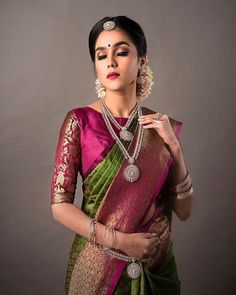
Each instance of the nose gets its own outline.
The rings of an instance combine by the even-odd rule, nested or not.
[[[108,68],[113,67],[114,69],[117,65],[117,64],[114,58],[113,57],[112,53],[109,57],[108,55],[107,62],[107,66]]]

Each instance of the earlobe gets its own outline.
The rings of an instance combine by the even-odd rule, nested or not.
[[[146,58],[147,57],[139,57],[139,59],[138,63],[141,69],[144,65],[145,65],[147,61]]]

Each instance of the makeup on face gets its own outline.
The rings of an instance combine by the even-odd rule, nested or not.
[[[114,42],[113,48],[117,47],[124,44],[130,47],[129,43],[125,41],[119,41],[115,43]],[[107,48],[107,47],[105,47],[99,46],[101,47],[97,47],[95,50],[96,53],[98,50],[103,50]],[[108,44],[108,48],[109,47],[111,47],[111,44]]]
[[[131,46],[125,41],[120,41],[115,43],[114,42],[113,48],[122,49],[122,51],[118,52],[117,51],[117,56],[127,56],[129,52],[126,47],[122,46],[123,45],[127,45],[129,47]],[[101,46],[96,48],[95,52],[98,52],[104,50],[105,50],[109,47],[111,47],[111,44],[108,44],[107,47],[101,47]],[[106,54],[103,54],[99,55],[99,52],[97,55],[97,59],[100,60],[106,58]]]

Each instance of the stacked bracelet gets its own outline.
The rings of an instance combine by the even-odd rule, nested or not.
[[[89,239],[88,239],[91,244],[95,245],[96,243],[96,225],[97,221],[93,218],[89,217],[89,222],[90,220],[89,227]]]
[[[191,196],[193,192],[192,180],[190,174],[189,176],[188,170],[186,174],[186,175],[183,180],[179,183],[174,185],[170,185],[170,190],[176,194],[176,198],[179,199],[183,199]]]
[[[130,263],[127,269],[127,272],[129,276],[133,279],[135,279],[139,277],[141,273],[141,268],[139,264],[140,263],[135,262],[136,259],[127,255],[122,254],[116,251],[112,250],[116,242],[116,231],[113,227],[108,225],[106,226],[104,236],[102,241],[101,244],[96,243],[96,223],[97,221],[93,218],[89,217],[89,237],[88,239],[90,243],[96,246],[100,249],[104,251],[108,254],[114,258],[121,260],[123,260]],[[106,239],[106,235],[107,231],[109,234],[107,241]]]
[[[105,230],[103,238],[101,244],[97,244],[96,241],[96,223],[97,221],[93,218],[89,217],[89,242],[96,246],[112,257],[116,259],[122,260],[128,262],[129,262],[129,264],[127,268],[127,273],[129,277],[133,279],[137,279],[141,274],[141,266],[139,261],[136,262],[136,259],[130,256],[120,253],[117,251],[112,250],[116,242],[116,231],[113,226],[106,225]],[[159,238],[159,245],[161,242],[161,240],[165,239],[168,233],[168,232],[165,231]],[[106,237],[107,231],[109,234],[108,238],[106,241]]]
[[[106,251],[107,250],[108,250],[114,247],[115,244],[117,239],[116,238],[116,232],[114,228],[115,227],[112,227],[108,225],[107,227],[106,225],[104,236],[102,241],[100,247],[101,248]],[[107,240],[107,243],[105,239],[107,231],[111,233],[110,234]]]

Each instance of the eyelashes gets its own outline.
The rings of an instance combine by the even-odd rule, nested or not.
[[[128,55],[128,51],[124,51],[123,52],[119,52],[118,51],[117,56],[127,56]],[[106,58],[106,55],[101,55],[96,58],[99,60]]]

